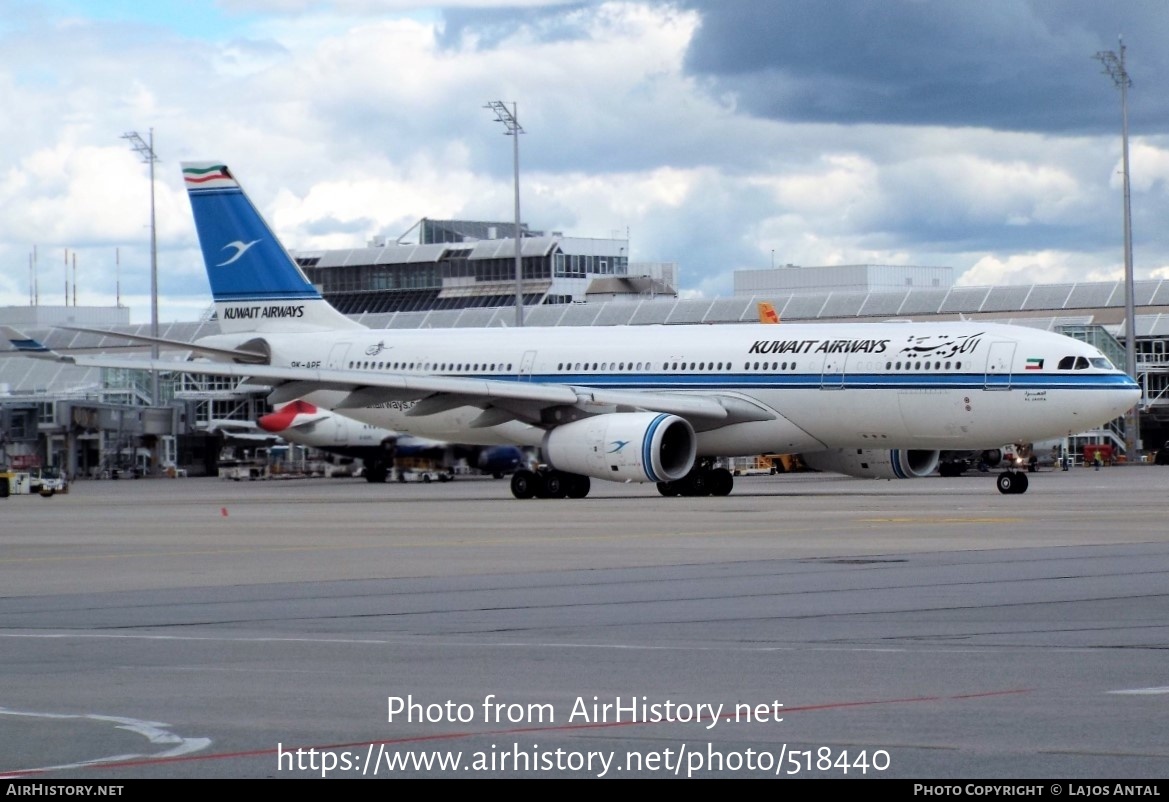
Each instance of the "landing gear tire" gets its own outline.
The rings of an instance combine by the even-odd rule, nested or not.
[[[682,480],[683,486],[682,494],[686,496],[703,496],[710,495],[710,490],[708,478],[708,471],[701,469],[695,469]]]
[[[1001,494],[1020,494],[1026,492],[1029,484],[1029,480],[1026,474],[1012,471],[1008,471],[1001,474],[997,477],[997,486]]]
[[[568,498],[579,499],[587,496],[591,488],[591,481],[588,476],[572,474],[567,474],[568,481],[567,483],[566,494]]]
[[[657,483],[657,489],[662,496],[669,497],[683,496],[688,497],[713,496],[725,496],[731,493],[734,483],[734,475],[726,468],[714,468],[707,466],[696,466],[684,477],[677,480]]]
[[[387,467],[383,464],[374,464],[367,467],[365,471],[365,478],[368,483],[382,483],[386,482],[388,473]]]
[[[567,484],[565,475],[558,471],[551,471],[542,477],[543,479],[544,492],[540,497],[549,498],[565,498],[567,495]]]
[[[717,468],[709,472],[707,479],[707,485],[710,495],[715,496],[726,496],[730,494],[733,488],[734,481],[733,476],[730,471],[724,468]]]
[[[529,499],[535,497],[537,494],[536,490],[542,483],[537,475],[531,471],[523,469],[514,473],[511,480],[511,490],[515,498],[520,499]]]

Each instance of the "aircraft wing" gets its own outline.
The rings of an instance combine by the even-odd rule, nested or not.
[[[554,407],[573,407],[588,413],[641,410],[673,414],[688,419],[699,430],[734,422],[773,419],[775,413],[747,400],[729,395],[702,395],[690,393],[644,392],[562,384],[534,383],[520,380],[486,379],[329,369],[314,369],[214,362],[57,355],[57,359],[82,366],[182,372],[260,380],[275,387],[271,400],[276,403],[305,396],[317,390],[345,391],[349,395],[333,408],[339,411],[393,401],[415,401],[409,415],[428,415],[462,406],[481,407],[484,411],[478,426],[491,426],[513,419],[539,424],[542,410]]]

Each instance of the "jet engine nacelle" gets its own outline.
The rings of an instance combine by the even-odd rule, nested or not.
[[[663,482],[679,480],[687,475],[693,466],[696,456],[696,439],[694,430],[686,420],[673,415],[654,413],[610,413],[587,418],[556,427],[545,435],[542,447],[544,458],[557,470],[616,481]]]
[[[897,479],[918,478],[930,475],[939,467],[940,451],[918,450],[907,450],[839,449],[830,451],[807,453],[801,455],[807,465],[817,470],[840,473],[853,477]]]

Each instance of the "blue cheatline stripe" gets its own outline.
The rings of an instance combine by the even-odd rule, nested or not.
[[[519,377],[512,374],[442,372],[436,375],[479,380],[505,381],[636,390],[687,390],[712,392],[744,389],[769,390],[818,390],[822,387],[819,374],[802,374],[779,376],[764,376],[753,374],[674,375],[668,374],[536,374]],[[851,381],[841,387],[834,386],[830,392],[853,389],[982,391],[987,387],[985,374],[958,375],[945,377],[908,375],[886,376],[870,374],[861,381]],[[1023,382],[1016,376],[1008,386],[1002,381],[1001,390],[1008,391],[1067,390],[1096,391],[1111,391],[1119,389],[1137,389],[1137,385],[1124,374],[1085,376],[1055,376]],[[414,375],[416,371],[388,369],[387,373]]]
[[[744,373],[688,374],[651,373],[553,373],[516,375],[512,374],[445,371],[436,374],[457,378],[637,390],[679,391],[684,390],[711,392],[742,389],[769,390],[821,390],[821,374],[766,374]],[[832,386],[826,393],[852,389],[980,391],[988,388],[987,376],[983,373],[937,375],[917,374],[871,374],[849,374],[847,383]],[[1091,375],[1049,374],[1045,376],[993,376],[990,386],[1001,391],[1073,390],[1094,391],[1137,390],[1137,384],[1124,374],[1095,374]],[[387,373],[414,375],[417,371],[387,369]]]
[[[653,450],[652,446],[656,431],[669,415],[663,413],[658,415],[651,423],[648,428],[642,444],[642,453],[643,464],[646,475],[651,482],[663,481],[653,470]]]
[[[769,375],[747,374],[703,374],[693,375],[626,373],[599,374],[535,374],[522,380],[529,382],[637,389],[682,390],[722,390],[748,387],[758,389],[818,389],[822,386],[819,374]],[[912,374],[885,375],[879,374],[849,375],[849,381],[842,385],[832,385],[833,392],[843,389],[930,390],[980,390],[988,387],[986,374],[973,374],[941,376]],[[1124,375],[1021,377],[1016,374],[1012,377],[992,377],[989,386],[1015,390],[1057,390],[1061,389],[1096,390],[1135,389],[1136,385]],[[513,377],[487,375],[468,376],[468,378],[508,379]]]
[[[895,449],[890,451],[890,456],[892,468],[897,478],[903,479],[908,478],[904,467],[902,463],[902,458],[903,452],[899,449]]]

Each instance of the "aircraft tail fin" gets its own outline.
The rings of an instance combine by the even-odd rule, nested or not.
[[[758,310],[759,322],[769,324],[776,324],[780,323],[780,318],[773,304],[769,302],[758,302],[757,306]]]
[[[325,301],[285,249],[225,164],[221,162],[183,162],[182,167],[205,265],[221,328],[225,333],[258,331],[287,332],[365,328],[340,313]]]

